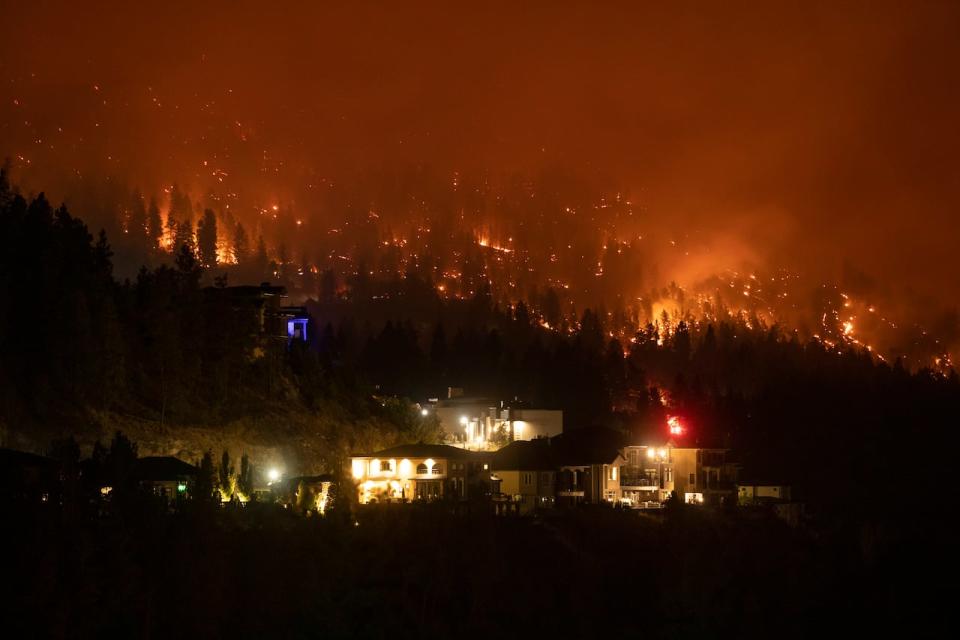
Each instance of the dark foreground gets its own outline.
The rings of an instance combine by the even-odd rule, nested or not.
[[[679,508],[653,518],[621,510],[583,510],[530,519],[453,515],[441,508],[411,506],[336,514],[325,519],[296,517],[271,504],[225,509],[199,505],[174,515],[141,505],[107,517],[75,516],[55,508],[8,509],[3,521],[7,541],[3,583],[4,637],[199,637],[208,638],[325,637],[329,638],[572,637],[796,637],[906,633],[915,638],[936,630],[947,617],[944,541],[930,527],[874,525],[797,530],[757,513]]]

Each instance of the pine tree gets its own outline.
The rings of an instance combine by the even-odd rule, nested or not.
[[[258,238],[257,248],[255,258],[255,268],[259,278],[263,277],[267,270],[269,261],[266,244],[263,236],[261,234]]]
[[[192,254],[196,254],[196,249],[192,224],[189,220],[176,223],[174,241],[174,251],[178,253],[185,248]]]
[[[241,456],[240,469],[237,479],[237,490],[242,497],[248,500],[252,499],[254,490],[253,482],[254,474],[254,469],[252,464],[250,463],[248,455],[245,453]]]
[[[155,250],[160,248],[163,235],[163,223],[158,205],[155,196],[151,196],[147,213],[147,231],[149,238],[150,248]]]
[[[245,265],[249,259],[250,249],[249,239],[242,223],[238,222],[235,226],[233,240],[233,251],[234,257],[238,265]]]
[[[205,209],[202,220],[198,223],[197,234],[197,244],[200,263],[204,268],[208,268],[215,267],[217,263],[217,223],[215,213],[210,209]]]
[[[195,499],[201,501],[211,501],[213,497],[215,485],[215,472],[212,451],[208,450],[203,456],[198,466],[198,471],[192,491],[192,494]]]
[[[225,449],[222,453],[218,479],[218,486],[221,496],[224,501],[228,501],[232,499],[235,491],[235,471],[230,458],[229,451]]]

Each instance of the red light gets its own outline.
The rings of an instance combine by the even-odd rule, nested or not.
[[[667,420],[669,430],[672,435],[680,435],[684,432],[684,428],[680,421],[678,417],[674,416],[669,416]]]

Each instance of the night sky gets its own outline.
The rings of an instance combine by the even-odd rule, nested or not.
[[[312,207],[311,192],[345,176],[375,168],[427,165],[441,171],[540,171],[554,168],[619,186],[637,202],[641,228],[696,235],[709,250],[707,264],[677,266],[674,278],[748,260],[773,268],[782,266],[829,282],[854,277],[903,317],[934,324],[948,341],[957,328],[948,314],[960,293],[956,254],[960,176],[956,154],[960,144],[960,5],[953,3],[692,3],[680,7],[623,3],[486,3],[470,9],[439,2],[330,7],[306,3],[296,9],[259,2],[163,3],[155,6],[65,2],[18,2],[5,6],[5,33],[0,42],[0,154],[10,158],[19,182],[66,199],[79,180],[111,174],[153,193],[176,181],[193,191],[231,194],[241,213],[255,204],[292,203],[314,218],[326,215]]]

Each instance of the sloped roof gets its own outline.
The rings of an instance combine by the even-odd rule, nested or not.
[[[61,465],[57,460],[36,454],[12,449],[0,449],[0,466],[7,468],[15,467],[22,468],[34,468],[53,469]]]
[[[198,470],[195,466],[171,456],[149,456],[136,459],[133,468],[133,475],[137,480],[154,482],[161,481],[184,480],[196,476]]]
[[[554,469],[556,465],[553,459],[553,449],[548,439],[543,438],[530,441],[515,441],[497,451],[494,455],[492,465],[493,470],[502,470],[537,471]]]
[[[559,466],[583,466],[595,464],[609,464],[614,462],[621,456],[624,445],[624,436],[619,432],[604,428],[591,427],[570,430],[551,439],[551,446],[554,452],[554,459]]]
[[[415,444],[404,444],[381,450],[371,454],[354,454],[355,457],[400,458],[454,458],[459,459],[475,457],[481,457],[482,454],[447,445],[417,443]]]

